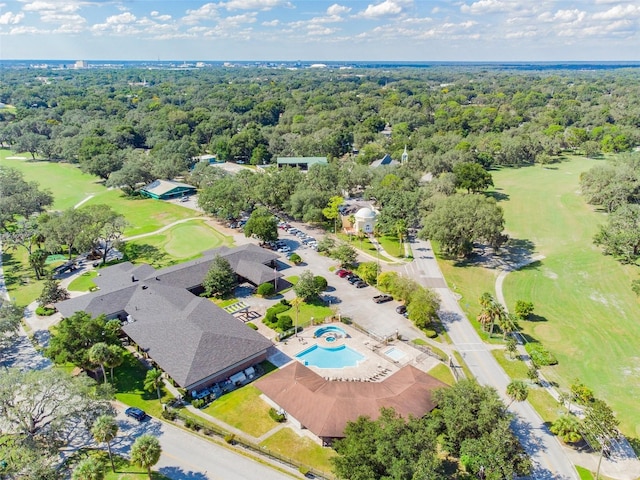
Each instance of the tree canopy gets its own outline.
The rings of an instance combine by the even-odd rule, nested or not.
[[[208,296],[223,297],[232,293],[237,285],[237,276],[231,267],[228,260],[217,255],[212,262],[208,272],[202,284]]]

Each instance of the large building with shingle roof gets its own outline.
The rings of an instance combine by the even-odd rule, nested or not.
[[[289,365],[259,380],[255,384],[271,401],[287,413],[290,419],[320,438],[324,445],[329,445],[334,439],[344,437],[344,429],[349,421],[356,421],[359,416],[367,416],[373,420],[378,418],[381,408],[392,408],[403,417],[421,417],[432,411],[437,406],[432,398],[433,391],[437,389],[447,387],[445,383],[411,365],[407,365],[380,382],[351,382],[327,380],[299,362],[291,362]]]
[[[55,306],[65,318],[79,311],[85,311],[93,316],[104,314],[109,318],[120,318],[123,322],[122,329],[133,342],[180,386],[190,391],[204,388],[265,359],[271,342],[207,299],[198,296],[202,289],[201,285],[215,256],[226,257],[239,276],[257,285],[263,281],[271,281],[283,275],[274,270],[277,255],[252,244],[232,248],[224,247],[204,252],[202,257],[185,263],[157,270],[148,265],[136,265],[126,262],[102,269],[94,281],[98,287],[98,291],[60,302]]]

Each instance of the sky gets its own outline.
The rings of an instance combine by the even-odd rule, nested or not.
[[[640,0],[337,0],[229,0],[213,1],[189,0],[0,0],[0,59],[231,61],[235,60],[308,61],[640,61]]]

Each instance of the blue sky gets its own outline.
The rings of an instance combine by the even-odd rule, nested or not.
[[[204,60],[319,60],[460,61],[533,61],[640,60],[640,0],[354,0],[333,1],[311,0],[225,0],[208,2],[199,0],[0,0],[0,59],[35,59]]]

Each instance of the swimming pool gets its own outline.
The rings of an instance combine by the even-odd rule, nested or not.
[[[327,326],[318,328],[314,333],[314,337],[320,337],[327,333],[331,333],[338,334],[343,337],[347,337],[347,335],[346,331],[339,327],[331,325]]]
[[[314,345],[295,355],[304,365],[315,366],[319,368],[339,368],[355,366],[366,357],[345,345],[328,348]]]

